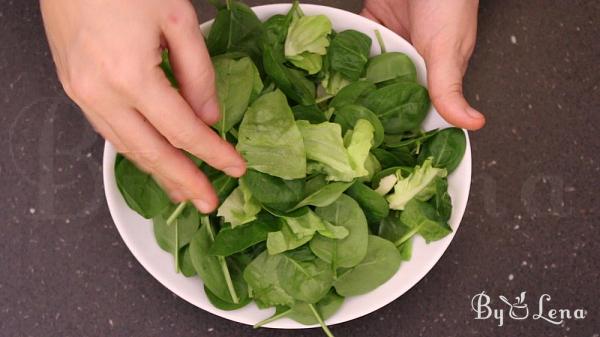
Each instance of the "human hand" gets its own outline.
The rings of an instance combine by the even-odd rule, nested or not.
[[[410,41],[425,60],[428,71],[428,83],[430,94],[433,104],[443,118],[453,125],[473,130],[481,128],[485,123],[485,117],[479,112],[470,106],[463,96],[462,81],[470,57],[473,51],[476,37],[478,0],[365,0],[361,15],[381,23]]]
[[[188,0],[88,0],[84,1],[62,0],[41,0],[40,4],[48,38],[60,81],[68,95],[80,106],[87,118],[99,133],[142,169],[150,173],[175,201],[191,200],[201,212],[208,213],[217,206],[218,200],[210,182],[180,149],[185,150],[229,175],[237,177],[245,173],[245,162],[232,145],[219,137],[209,126],[219,120],[219,110],[215,86],[215,74],[192,6]],[[173,89],[160,67],[162,48],[169,47],[171,62],[181,91]]]

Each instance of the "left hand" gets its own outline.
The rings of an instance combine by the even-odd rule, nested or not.
[[[485,117],[475,109],[465,100],[462,89],[462,80],[475,45],[478,2],[477,0],[365,0],[361,15],[383,24],[412,43],[425,60],[428,71],[428,84],[432,103],[444,119],[455,126],[475,130],[480,129],[485,123]]]

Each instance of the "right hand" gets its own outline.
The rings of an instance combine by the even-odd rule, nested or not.
[[[201,212],[208,213],[217,208],[218,200],[209,180],[180,149],[185,150],[227,174],[236,177],[243,175],[246,169],[245,162],[232,145],[219,137],[209,126],[219,120],[219,110],[215,86],[215,74],[198,23],[194,9],[188,0],[92,0],[80,1],[66,0],[41,0],[41,7],[48,39],[59,77],[67,94],[80,106],[87,118],[99,133],[142,169],[150,173],[175,201],[190,200]],[[174,72],[180,86],[180,92],[173,88],[159,66],[162,47],[168,47]]]

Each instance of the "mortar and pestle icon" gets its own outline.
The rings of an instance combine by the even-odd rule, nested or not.
[[[499,297],[502,301],[508,305],[510,309],[509,312],[509,318],[517,320],[522,320],[526,319],[529,315],[528,305],[525,302],[524,304],[526,291],[522,291],[520,296],[515,297],[516,302],[511,304],[505,296],[501,295]]]

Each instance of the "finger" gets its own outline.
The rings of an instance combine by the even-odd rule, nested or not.
[[[119,123],[114,123],[112,127],[129,149],[125,155],[141,167],[145,171],[151,173],[169,192],[176,199],[182,200],[184,199],[191,200],[202,213],[210,213],[218,204],[218,200],[210,182],[202,172],[179,150],[172,147],[135,109],[124,109],[113,112],[118,114]]]
[[[185,99],[191,106],[193,110],[206,124],[211,125],[217,122],[220,117],[218,101],[215,86],[215,76],[211,60],[206,48],[194,9],[190,2],[184,1],[177,10],[167,15],[163,24],[163,30],[169,50],[170,60],[182,94]]]
[[[432,57],[432,59],[427,61],[428,71],[428,80],[430,95],[433,104],[442,117],[448,122],[453,125],[471,130],[476,130],[481,128],[485,123],[485,117],[479,112],[470,106],[463,96],[462,81],[465,66],[451,57],[447,57],[448,53],[439,53],[445,57]]]
[[[118,152],[122,152],[127,151],[127,148],[121,139],[114,131],[110,125],[99,115],[90,111],[92,110],[88,108],[84,109],[82,105],[81,107],[82,111],[86,118],[90,123],[96,132],[100,134],[103,138],[107,140],[116,148]]]
[[[381,21],[376,18],[371,11],[367,8],[365,8],[358,14],[365,17],[371,20],[381,24]]]
[[[186,150],[215,168],[220,170],[231,176],[238,177],[245,173],[246,166],[243,159],[231,144],[221,138],[208,126],[201,121],[193,112],[190,107],[177,91],[170,86],[167,80],[160,76],[161,72],[157,71],[143,88],[144,95],[139,97],[136,102],[137,107],[157,130],[175,147]]]

